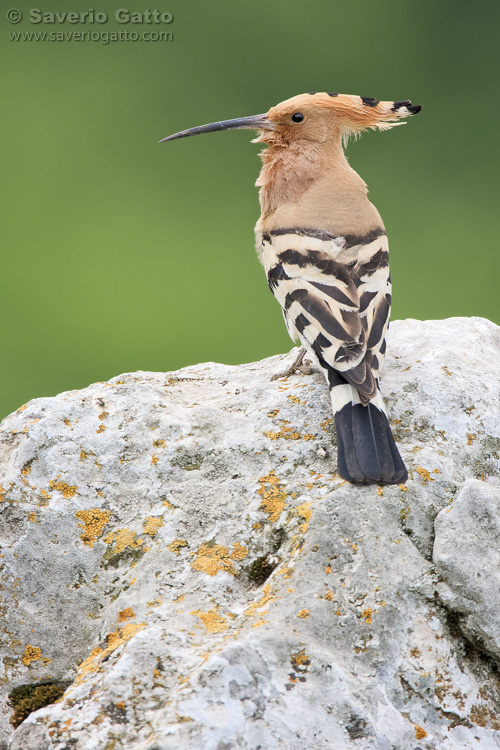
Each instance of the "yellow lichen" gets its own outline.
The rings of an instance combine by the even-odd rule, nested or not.
[[[105,526],[108,522],[111,515],[110,511],[102,510],[99,508],[91,508],[87,510],[80,510],[74,515],[84,522],[78,524],[79,528],[84,529],[81,535],[81,539],[86,546],[93,547],[94,543],[102,534]]]
[[[37,646],[32,646],[31,644],[27,644],[23,655],[20,660],[28,667],[32,662],[41,661],[44,667],[51,662],[51,659],[41,656],[41,648]]]
[[[155,454],[153,454],[151,460],[151,465],[155,465],[157,464],[159,459],[158,458]]]
[[[130,619],[136,616],[131,606],[127,608],[118,612],[118,622],[125,622]]]
[[[105,411],[103,411],[98,415],[98,419],[102,421],[103,420],[109,415],[109,413]]]
[[[234,543],[232,553],[227,547],[210,542],[204,542],[197,551],[191,554],[196,554],[196,558],[191,564],[194,569],[205,573],[211,576],[215,576],[219,571],[223,570],[233,575],[238,574],[232,561],[243,559],[248,553],[247,549],[238,543]]]
[[[246,616],[254,616],[257,614],[257,610],[261,609],[267,605],[271,601],[275,598],[271,593],[271,586],[269,582],[263,587],[262,594],[260,599],[251,603],[249,607],[245,611]]]
[[[107,639],[107,645],[104,649],[98,646],[93,649],[91,653],[80,665],[78,671],[77,684],[81,682],[87,673],[100,671],[100,664],[117,648],[128,640],[139,630],[143,629],[147,623],[144,622],[140,623],[128,623],[122,628],[108,634]]]
[[[60,481],[58,477],[57,479],[49,481],[50,488],[54,491],[58,491],[62,493],[64,498],[68,499],[74,497],[78,488],[76,485],[72,486],[68,485],[66,482]]]
[[[262,497],[261,505],[259,509],[267,513],[271,522],[276,522],[281,514],[285,506],[285,502],[287,494],[279,483],[279,477],[275,475],[274,470],[271,470],[268,475],[262,477],[258,480],[261,486],[258,492]]]
[[[303,609],[297,613],[297,617],[303,619],[305,619],[309,617],[310,613],[308,609]]]
[[[275,409],[271,411],[270,411],[267,416],[270,418],[273,418],[279,413],[280,409]]]
[[[417,466],[415,470],[424,480],[425,481],[434,481],[432,477],[430,475],[429,471],[420,466]]]
[[[97,434],[104,432],[106,428],[104,424],[101,424],[97,430],[96,431]]]
[[[30,512],[28,518],[29,521],[35,523],[39,524],[39,520],[35,512]]]
[[[417,740],[421,740],[427,736],[427,732],[421,727],[418,725],[414,725],[416,738]]]
[[[192,611],[190,614],[197,616],[201,621],[206,630],[211,633],[216,633],[224,631],[228,629],[229,625],[225,618],[217,612],[213,607],[210,611],[204,612],[200,610]]]
[[[334,599],[334,595],[332,591],[328,589],[325,593],[324,598],[329,601],[333,601]]]
[[[166,441],[163,439],[157,439],[151,444],[156,448],[164,448],[166,445]]]
[[[310,666],[310,659],[306,652],[304,648],[299,651],[291,654],[290,658],[290,662],[293,667],[302,667],[302,668]],[[299,671],[307,671],[306,669],[302,669]]]
[[[186,540],[178,539],[174,539],[168,546],[169,550],[175,554],[180,556],[180,553],[181,549],[189,546],[188,542]]]
[[[309,523],[312,513],[311,507],[312,503],[310,502],[308,503],[304,503],[298,506],[296,509],[297,514],[303,518],[305,522],[300,526],[302,533],[306,532],[309,526]]]
[[[467,445],[471,445],[476,438],[476,435],[473,433],[467,433]]]
[[[298,440],[300,439],[309,440],[313,439],[317,436],[310,434],[301,435],[295,428],[288,427],[289,420],[281,419],[281,428],[278,432],[268,431],[263,432],[269,439],[274,440],[280,439],[293,440]]]
[[[128,529],[129,528],[122,528],[111,532],[102,540],[106,543],[110,545],[114,543],[114,548],[113,550],[114,554],[120,554],[126,547],[137,548],[143,544],[143,539],[137,537],[136,532]]]
[[[163,525],[163,517],[155,517],[151,516],[144,521],[143,528],[144,533],[149,535],[153,538],[157,533],[158,529]]]
[[[369,607],[366,608],[362,610],[362,617],[365,621],[368,624],[372,624],[373,620],[372,619],[373,610]]]

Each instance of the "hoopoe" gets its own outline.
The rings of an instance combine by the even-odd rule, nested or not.
[[[332,93],[312,93],[296,96],[273,107],[265,114],[218,122],[185,130],[165,138],[161,142],[207,132],[234,129],[257,129],[260,135],[253,141],[268,145],[261,155],[263,166],[256,185],[260,187],[261,215],[255,229],[259,257],[266,272],[270,289],[281,305],[290,338],[300,341],[312,360],[324,374],[330,390],[337,435],[339,475],[349,482],[359,484],[401,484],[407,480],[407,472],[392,435],[379,386],[379,379],[386,351],[386,333],[390,318],[391,290],[386,232],[378,211],[368,199],[366,184],[349,165],[343,151],[348,138],[368,129],[386,130],[400,123],[401,119],[417,113],[422,107],[407,101],[382,101],[372,98]]]

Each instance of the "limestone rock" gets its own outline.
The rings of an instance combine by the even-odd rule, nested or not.
[[[382,385],[394,431],[411,476],[405,487],[352,487],[335,476],[336,452],[327,387],[321,374],[269,381],[295,353],[237,367],[206,363],[171,373],[131,373],[83,389],[33,401],[4,420],[0,428],[0,517],[2,612],[0,746],[12,750],[259,750],[500,749],[499,618],[495,608],[498,585],[500,502],[500,329],[488,321],[476,318],[421,322],[412,320],[392,323]],[[15,687],[65,680],[69,685],[61,700],[31,713],[14,732],[7,697]]]

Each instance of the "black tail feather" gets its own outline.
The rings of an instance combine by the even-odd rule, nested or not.
[[[409,477],[394,440],[386,415],[372,404],[365,405],[348,403],[335,415],[338,449],[338,473],[346,481],[357,484],[403,484]]]

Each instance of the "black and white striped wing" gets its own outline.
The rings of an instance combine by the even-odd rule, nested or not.
[[[352,277],[358,291],[359,307],[359,314],[366,333],[366,344],[372,372],[376,378],[382,370],[386,349],[386,343],[385,338],[390,319],[391,303],[391,286],[388,256],[388,247],[387,238],[384,234],[369,243],[357,248],[357,261],[352,269]]]
[[[317,358],[321,364],[338,372],[356,388],[363,403],[376,395],[376,378],[381,365],[377,355],[383,356],[383,340],[389,317],[390,307],[386,297],[389,287],[387,251],[380,245],[386,243],[385,235],[361,246],[351,238],[335,238],[336,244],[332,247],[333,237],[320,241],[317,237],[309,239],[290,233],[287,244],[299,245],[298,249],[287,247],[282,236],[272,242],[272,250],[264,245],[263,261],[268,268],[268,279],[271,290],[282,306],[287,327],[292,338],[299,338]],[[333,254],[346,257],[347,263],[334,259]]]

